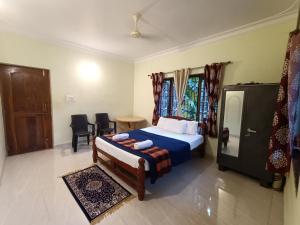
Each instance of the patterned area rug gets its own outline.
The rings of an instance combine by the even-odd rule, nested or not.
[[[94,224],[98,222],[102,219],[109,213],[118,208],[126,201],[131,199],[133,197],[130,192],[123,187],[96,165],[95,165],[88,168],[66,175],[62,177],[67,186],[80,207],[86,216],[90,223]]]

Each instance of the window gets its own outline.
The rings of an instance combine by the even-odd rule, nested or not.
[[[205,84],[203,74],[195,75],[190,76],[188,80],[185,94],[182,106],[183,117],[194,120],[201,121],[207,118],[208,110],[208,99],[207,94],[205,88]],[[177,104],[178,104],[176,96],[176,91],[174,85],[174,78],[166,78],[163,83],[162,93],[160,103],[160,116],[173,116],[177,114]]]
[[[172,78],[166,78],[168,79],[164,79],[162,90],[162,92],[160,102],[160,115],[163,116],[175,116],[177,113],[177,103],[176,92],[174,86],[174,79]]]

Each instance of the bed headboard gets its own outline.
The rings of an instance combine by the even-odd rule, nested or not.
[[[207,134],[207,126],[206,122],[199,122],[199,125],[197,125],[201,128],[201,132],[200,134],[204,136]],[[182,117],[178,116],[166,116],[166,118],[176,119],[179,120],[183,120],[192,121],[192,120]]]

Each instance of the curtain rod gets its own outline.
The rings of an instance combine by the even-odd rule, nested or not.
[[[225,65],[231,64],[232,62],[233,61],[229,61],[225,62],[221,62],[217,64],[221,64],[221,63]],[[198,66],[200,67],[197,67],[189,68],[193,70],[197,69],[201,69],[205,67],[206,66]],[[174,73],[176,70],[173,71],[165,72],[163,73],[165,74]],[[148,75],[149,78],[151,75]]]

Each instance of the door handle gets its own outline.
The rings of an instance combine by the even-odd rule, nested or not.
[[[248,133],[256,133],[258,132],[249,128],[247,130]]]
[[[46,113],[47,111],[47,104],[45,103],[43,103],[43,112]]]

